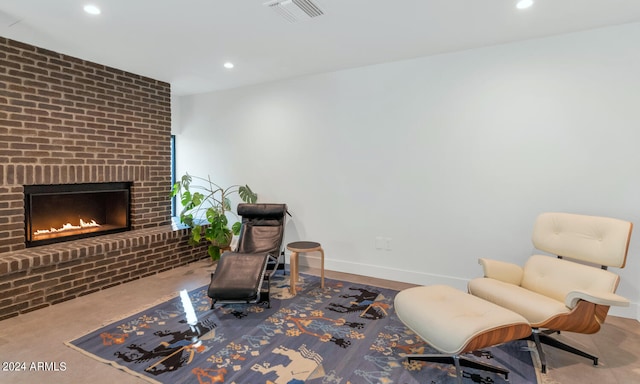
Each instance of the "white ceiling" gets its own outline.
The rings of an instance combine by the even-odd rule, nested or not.
[[[539,0],[528,10],[515,9],[515,0],[314,0],[324,12],[323,16],[291,23],[264,5],[267,0],[0,0],[0,35],[62,53],[172,83],[172,93],[180,95],[205,92],[317,73],[424,56],[625,23],[640,21],[640,0]],[[103,11],[100,16],[88,16],[82,8],[87,3],[97,4]],[[224,61],[233,61],[236,67],[231,71],[222,67]]]

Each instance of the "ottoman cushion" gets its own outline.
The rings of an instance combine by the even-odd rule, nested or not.
[[[447,354],[455,355],[530,336],[531,326],[525,318],[516,313],[474,296],[445,285],[435,285],[410,288],[398,293],[395,299],[395,310],[400,320],[410,329],[432,346],[441,352]]]

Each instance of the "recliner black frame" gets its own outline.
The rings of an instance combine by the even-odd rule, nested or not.
[[[238,205],[237,212],[242,218],[242,223],[237,252],[226,252],[222,255],[214,272],[211,277],[211,282],[208,289],[208,295],[212,300],[212,310],[216,303],[256,303],[265,302],[270,308],[270,278],[279,268],[280,262],[284,267],[284,253],[282,246],[284,236],[285,218],[288,213],[286,204],[248,204],[244,203]]]

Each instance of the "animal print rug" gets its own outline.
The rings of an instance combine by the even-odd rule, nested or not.
[[[299,294],[293,297],[289,294],[288,276],[276,276],[272,280],[270,309],[262,305],[230,304],[211,310],[206,285],[189,293],[197,318],[196,326],[188,325],[180,296],[71,341],[67,345],[103,362],[155,383],[202,383],[329,384],[392,383],[417,384],[456,383],[455,368],[449,365],[417,362],[409,363],[403,354],[437,352],[405,327],[396,317],[393,306],[396,291],[377,287],[326,279],[325,288],[321,290],[318,276],[301,275]],[[501,346],[475,352],[470,357],[510,369],[509,382],[513,384],[538,382],[527,342],[513,342]],[[466,369],[464,383],[508,383],[501,375]]]

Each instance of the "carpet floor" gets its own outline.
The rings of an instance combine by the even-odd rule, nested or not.
[[[229,304],[211,309],[205,286],[189,292],[198,321],[192,328],[185,320],[185,310],[180,297],[174,297],[140,312],[111,323],[67,343],[71,347],[93,358],[154,383],[194,383],[357,384],[362,383],[447,384],[456,382],[454,366],[419,362],[408,363],[404,354],[437,352],[406,328],[394,314],[393,300],[397,291],[379,287],[327,279],[322,290],[318,276],[302,275],[298,295],[290,296],[288,276],[277,276],[272,280],[271,309],[261,305]],[[468,369],[464,371],[464,383],[538,383],[532,361],[531,350],[527,342],[513,342],[469,354],[471,358],[510,369],[509,382],[500,375]]]

